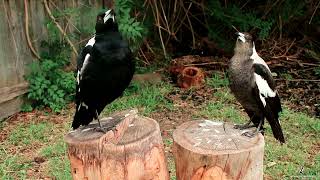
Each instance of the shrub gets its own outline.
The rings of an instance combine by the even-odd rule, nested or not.
[[[55,46],[54,50],[60,49],[60,53],[54,53],[56,54],[49,53],[41,55],[43,58],[39,61],[35,61],[29,65],[29,69],[30,73],[26,77],[29,83],[29,89],[27,95],[28,99],[31,100],[33,108],[38,107],[42,108],[45,107],[50,107],[54,112],[58,112],[69,102],[74,99],[75,85],[75,78],[73,72],[67,72],[63,70],[68,63],[69,56],[65,56],[63,52],[70,50],[64,46],[60,45],[61,46]],[[30,110],[30,107],[27,109]]]

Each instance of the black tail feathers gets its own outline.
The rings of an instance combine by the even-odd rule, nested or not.
[[[77,109],[75,114],[74,117],[72,124],[72,128],[75,129],[76,129],[82,125],[87,125],[93,120],[96,115],[95,116],[95,112],[91,111],[90,108],[85,107],[80,105],[80,108]]]
[[[270,120],[269,122],[274,136],[279,142],[280,140],[280,143],[285,143],[285,139],[283,134],[281,126],[278,120],[279,119],[274,119],[271,124]]]

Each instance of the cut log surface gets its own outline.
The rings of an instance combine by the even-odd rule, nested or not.
[[[82,127],[78,130],[69,133],[65,139],[68,145],[68,153],[71,165],[71,170],[73,179],[112,180],[165,180],[169,179],[162,140],[158,123],[154,120],[149,118],[137,116],[137,111],[126,111],[102,120],[102,126],[111,128],[106,134],[98,132],[90,126]],[[112,128],[114,124],[117,124],[115,128]]]
[[[183,124],[176,129],[173,134],[174,143],[173,146],[173,151],[175,159],[177,178],[179,180],[226,180],[232,179],[255,180],[263,180],[264,137],[259,133],[258,135],[251,138],[240,135],[245,131],[243,130],[233,129],[234,125],[226,123],[206,120],[201,121],[190,121]]]

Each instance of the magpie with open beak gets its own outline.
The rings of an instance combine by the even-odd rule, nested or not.
[[[243,135],[251,137],[263,131],[264,120],[267,119],[270,125],[275,138],[282,143],[285,143],[285,139],[282,130],[279,119],[279,114],[282,110],[280,101],[270,69],[262,58],[257,54],[252,37],[249,33],[241,32],[236,33],[237,38],[234,50],[234,54],[229,63],[229,70],[230,88],[232,92],[243,107],[250,119],[250,121],[243,125],[236,125],[235,128],[244,129],[255,127],[258,129],[251,131],[246,131]]]

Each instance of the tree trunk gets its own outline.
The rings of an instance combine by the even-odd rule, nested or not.
[[[125,112],[102,121],[103,126],[107,126],[106,121],[112,122],[110,121],[120,121],[117,126],[105,134],[88,129],[89,127],[85,127],[70,133],[66,136],[66,141],[68,145],[68,153],[71,164],[71,170],[73,179],[102,180],[102,179],[111,180],[165,180],[169,179],[166,163],[162,140],[158,123],[150,118],[136,116],[136,111],[129,113]]]
[[[252,138],[242,136],[243,130],[234,129],[233,125],[222,122],[215,122],[207,120],[203,121],[192,121],[184,123],[175,130],[173,134],[174,143],[173,146],[173,151],[175,159],[177,180],[226,180],[232,179],[255,180],[263,180],[264,137],[260,133]]]

